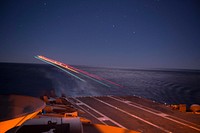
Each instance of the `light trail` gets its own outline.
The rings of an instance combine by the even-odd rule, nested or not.
[[[71,69],[75,69],[74,70],[89,76],[99,80],[103,80],[109,82],[109,83],[117,86],[123,88],[123,86],[113,82],[109,80],[105,79],[93,74],[91,74],[87,72],[73,67],[68,65],[68,67],[73,68]]]
[[[73,74],[68,71],[64,70],[66,69],[60,68],[63,67],[72,71],[88,78],[95,81],[95,82],[99,82],[98,83],[103,85],[107,87],[111,87],[110,86],[104,83],[102,83],[102,82],[88,76],[80,73],[68,67],[68,65],[62,63],[52,60],[51,60],[47,58],[42,56],[37,56],[39,57],[35,56],[35,58],[40,59],[40,60],[45,62],[58,68],[62,70],[75,77],[79,79],[80,80],[85,82],[86,81],[77,76]],[[60,67],[58,66],[62,66]]]
[[[69,70],[81,75],[91,79],[92,80],[101,84],[107,87],[111,87],[110,86],[100,81],[105,81],[113,85],[123,88],[124,87],[120,85],[109,80],[105,79],[93,74],[91,74],[85,71],[78,69],[66,64],[60,62],[55,60],[50,59],[46,57],[38,55],[37,58],[44,60],[47,62],[49,62],[53,64],[55,64],[55,66],[60,66],[59,68],[61,67]]]
[[[42,59],[57,65],[65,68],[76,73],[79,73],[73,69],[70,68],[69,65],[67,65],[63,63],[53,60],[43,56],[38,56],[38,58]]]
[[[69,72],[62,68],[60,68],[63,67],[72,71],[88,78],[89,78],[94,81],[99,83],[100,84],[101,84],[107,87],[111,87],[110,86],[104,83],[102,83],[102,82],[97,80],[93,78],[78,72],[68,67],[68,65],[55,61],[42,56],[37,56],[39,57],[35,56],[35,58],[40,59],[40,60],[45,62],[58,68],[62,70],[75,77],[79,79],[80,80],[85,82],[86,81],[77,76]],[[62,66],[60,67],[58,66]]]
[[[81,73],[78,73],[81,75],[90,79],[103,85],[107,87],[111,87],[110,86],[100,81],[88,76]]]
[[[47,58],[42,56],[37,56],[39,57],[36,56],[34,57],[40,60],[56,67],[62,70],[75,77],[79,79],[80,80],[85,82],[86,81],[77,76],[62,68],[60,68],[64,66],[61,65],[63,65],[67,66],[63,68],[65,68],[70,70],[76,73],[81,74],[81,75],[91,79],[91,80],[95,80],[94,81],[99,83],[107,87],[111,87],[110,86],[104,83],[102,83],[102,82],[92,78],[86,75],[80,73],[70,68],[66,65],[62,63],[52,60],[51,60]],[[61,67],[59,67],[60,65]]]
[[[47,63],[56,67],[63,71],[76,78],[84,82],[87,82],[85,80],[80,78],[80,77],[77,76],[62,68],[52,63],[37,57],[36,55],[35,58]]]

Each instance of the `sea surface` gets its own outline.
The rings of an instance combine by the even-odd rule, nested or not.
[[[146,98],[160,103],[173,104],[187,104],[188,106],[195,103],[200,105],[200,71],[196,70],[171,70],[167,69],[159,70],[148,70],[128,69],[106,68],[102,68],[83,66],[73,66],[79,69],[83,70],[101,77],[121,85],[122,87],[116,86],[107,82],[103,82],[110,87],[108,87],[86,77],[79,75],[77,75],[85,80],[84,82],[53,66],[45,64],[29,64],[7,63],[0,63],[0,94],[13,94],[28,95],[32,96],[37,97],[41,96],[45,94],[50,95],[55,95],[55,94],[59,96],[63,95],[71,97],[84,96],[100,96],[111,95],[124,96],[131,95]]]

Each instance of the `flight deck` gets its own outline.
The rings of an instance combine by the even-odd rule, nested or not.
[[[135,131],[148,133],[157,132],[163,133],[167,132],[168,133],[172,132],[181,133],[189,133],[187,132],[196,133],[200,133],[200,115],[192,114],[193,113],[180,112],[176,110],[173,110],[165,105],[161,104],[145,99],[137,97],[131,96],[122,97],[114,96],[102,96],[100,97],[82,97],[68,98],[69,101],[74,104],[75,108],[80,110],[79,116],[84,117],[91,120],[91,122],[97,124],[101,124],[120,127],[120,128],[124,128]]]

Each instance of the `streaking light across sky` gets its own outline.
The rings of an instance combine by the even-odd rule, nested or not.
[[[62,68],[61,70],[65,71],[67,70],[65,69],[70,70],[66,72],[70,74],[70,75],[75,77],[79,79],[80,80],[81,78],[69,72],[70,71],[74,72],[75,73],[79,74],[92,80],[107,87],[111,87],[110,86],[100,81],[105,81],[111,84],[119,87],[124,87],[118,84],[108,80],[100,77],[96,75],[88,73],[88,72],[78,69],[66,64],[60,62],[55,60],[53,60],[43,56],[36,56],[35,58],[39,59],[47,63],[57,67],[58,68]]]
[[[70,67],[76,71],[77,71],[84,74],[99,80],[102,80],[110,83],[111,84],[115,85],[119,87],[123,87],[123,86],[113,82],[109,80],[105,79],[93,74],[91,74],[85,71],[75,68],[71,66],[68,67]]]
[[[33,63],[40,63],[32,57],[38,53],[52,57],[58,57],[64,62],[75,65],[85,65],[95,67],[142,69],[200,69],[200,19],[199,15],[200,9],[200,0],[94,0],[63,0],[59,1],[55,0],[34,0],[30,1],[24,0],[16,1],[0,0],[0,27],[1,31],[0,40],[0,62]]]
[[[84,82],[85,82],[85,80],[80,78],[80,77],[77,76],[71,73],[65,69],[62,68],[52,63],[42,59],[36,56],[35,57],[35,58],[40,60],[44,62],[54,66],[65,72],[74,77]]]

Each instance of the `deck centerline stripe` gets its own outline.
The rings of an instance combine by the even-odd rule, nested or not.
[[[94,97],[91,97],[94,99],[104,104],[113,108],[126,114],[141,121],[143,121],[143,122],[148,124],[161,130],[168,133],[171,133],[171,131],[169,131],[163,128],[148,121],[141,118],[126,111],[112,105],[108,103]]]
[[[142,110],[153,114],[161,117],[172,121],[176,123],[178,123],[185,126],[189,127],[198,131],[200,131],[200,129],[185,123],[183,123],[174,119],[167,117],[169,116],[173,117],[173,116],[160,112],[162,113],[158,113],[160,114],[154,112],[138,106],[137,105],[133,105],[132,101],[131,103],[125,102],[122,101],[114,97],[110,96],[108,96],[108,97],[120,102],[124,103],[130,106],[133,106],[134,107]],[[177,118],[181,120],[183,119]],[[186,122],[188,121],[182,120]]]
[[[87,107],[97,113],[102,116],[116,125],[122,128],[126,129],[128,129],[117,122],[113,120],[107,116],[98,111],[85,103],[80,100],[76,98],[72,98],[74,99],[81,103],[82,103]]]

